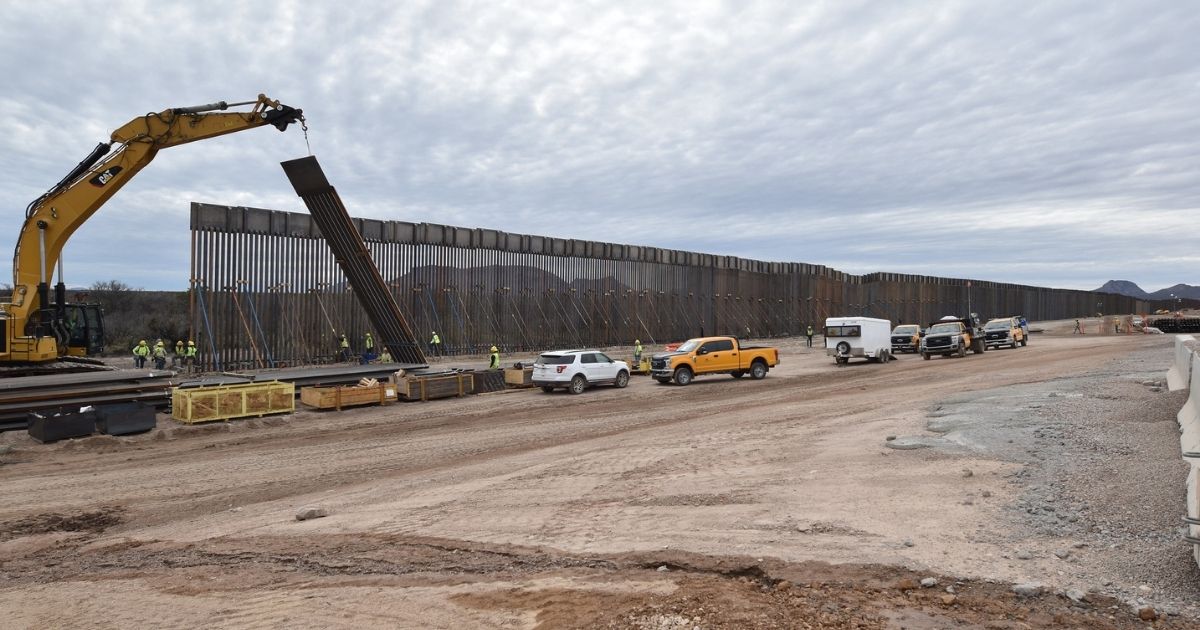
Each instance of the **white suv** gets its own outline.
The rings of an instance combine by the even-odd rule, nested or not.
[[[629,369],[626,362],[612,359],[603,353],[595,350],[565,350],[544,353],[539,356],[533,367],[532,382],[548,393],[556,388],[565,387],[571,394],[580,394],[589,386],[601,384],[611,384],[619,388],[625,388],[629,381]]]

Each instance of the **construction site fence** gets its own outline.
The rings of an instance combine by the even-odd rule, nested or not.
[[[983,317],[1023,315],[1032,320],[1066,319],[1104,313],[1145,313],[1152,304],[1122,295],[962,279],[887,273],[853,275],[823,266],[796,262],[773,262],[652,247],[508,233],[488,229],[365,219],[353,219],[377,266],[426,356],[486,354],[493,344],[504,354],[526,354],[549,348],[626,346],[636,339],[652,346],[709,333],[761,338],[801,335],[810,325],[819,330],[826,316],[872,316],[898,323],[927,323],[948,314],[978,313]],[[254,208],[192,203],[191,326],[202,370],[221,370],[334,362],[343,360],[338,338],[345,333],[352,358],[367,352],[365,337],[371,327],[313,219],[307,214]],[[441,344],[431,344],[435,331]]]

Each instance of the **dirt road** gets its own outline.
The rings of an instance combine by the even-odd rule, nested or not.
[[[0,486],[0,608],[9,627],[546,627],[720,628],[725,627],[901,628],[1140,627],[1137,597],[1155,608],[1159,627],[1196,627],[1200,577],[1178,535],[1185,467],[1179,460],[1174,414],[1184,399],[1143,383],[1161,379],[1170,361],[1169,336],[1074,336],[1052,328],[1021,348],[965,357],[835,367],[830,359],[791,340],[781,344],[783,363],[763,381],[705,377],[686,387],[665,386],[637,377],[626,390],[596,389],[579,396],[528,390],[336,413],[314,413],[188,428],[163,418],[152,434],[38,445],[19,433],[1,435]],[[297,510],[310,505],[328,510],[328,517],[298,522]],[[1039,595],[1018,596],[1012,586],[1037,582]]]

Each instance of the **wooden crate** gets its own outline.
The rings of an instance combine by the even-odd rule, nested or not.
[[[532,387],[532,377],[533,367],[525,367],[523,368],[508,368],[504,370],[504,379],[506,386],[514,388],[521,388]]]
[[[270,382],[201,387],[184,389],[177,388],[172,391],[172,415],[175,420],[188,424],[292,412],[295,406],[295,392],[293,383],[274,381]]]
[[[396,385],[389,383],[379,383],[372,386],[305,387],[301,389],[301,402],[305,405],[321,409],[334,409],[339,410],[343,407],[365,405],[383,405],[397,400],[397,394]]]
[[[473,392],[473,375],[468,373],[428,376],[410,375],[398,380],[396,387],[398,396],[405,400],[417,400],[424,401],[441,398],[454,397],[460,397]]]

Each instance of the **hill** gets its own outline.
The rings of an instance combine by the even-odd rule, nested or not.
[[[1094,291],[1123,295],[1145,300],[1166,300],[1171,299],[1171,295],[1185,299],[1200,299],[1200,286],[1184,284],[1178,284],[1152,292],[1147,292],[1134,282],[1125,280],[1110,280]]]

